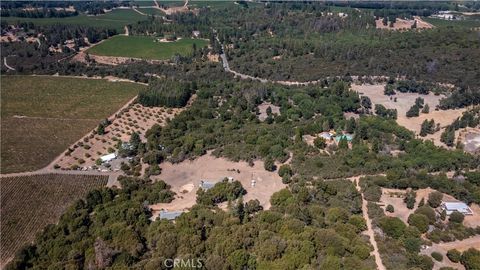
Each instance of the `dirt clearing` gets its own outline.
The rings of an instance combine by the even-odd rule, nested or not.
[[[402,93],[397,91],[396,95],[391,96],[384,95],[385,84],[361,84],[363,85],[353,84],[352,89],[358,92],[362,96],[368,96],[371,100],[373,104],[380,104],[384,106],[388,109],[396,109],[398,114],[397,123],[418,134],[420,132],[422,121],[427,120],[434,119],[435,124],[440,124],[441,130],[433,134],[430,134],[423,138],[433,140],[436,145],[441,146],[446,146],[439,140],[444,127],[451,124],[455,119],[461,116],[467,109],[443,110],[436,111],[435,109],[441,99],[445,97],[444,95],[436,95],[432,93],[425,95],[414,93]],[[406,118],[406,113],[419,97],[424,99],[424,104],[428,104],[430,108],[430,113],[422,113],[417,117]]]
[[[161,179],[172,186],[172,190],[177,193],[175,200],[167,204],[157,204],[152,206],[153,211],[158,211],[162,209],[173,211],[179,211],[187,209],[193,206],[196,201],[196,193],[202,180],[215,183],[220,181],[227,177],[230,177],[241,182],[242,186],[246,189],[247,193],[243,198],[244,202],[255,199],[259,200],[261,205],[266,209],[270,209],[270,198],[272,194],[286,187],[282,182],[280,177],[277,172],[270,172],[265,170],[262,161],[256,161],[252,168],[245,162],[236,162],[230,161],[224,158],[217,158],[209,154],[207,154],[192,161],[184,161],[178,164],[165,163],[161,164],[162,172],[159,176],[152,177],[155,179]],[[252,186],[252,180],[255,180],[255,186]]]

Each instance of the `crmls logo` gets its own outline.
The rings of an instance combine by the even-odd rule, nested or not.
[[[177,259],[168,259],[164,260],[164,266],[168,267],[169,268],[174,268],[178,267],[187,268],[202,268],[203,266],[203,264],[201,260],[199,259],[179,259],[175,258]]]

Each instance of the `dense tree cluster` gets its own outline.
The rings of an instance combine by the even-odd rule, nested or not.
[[[171,79],[159,79],[150,81],[148,88],[144,91],[140,92],[138,98],[138,102],[143,105],[149,107],[156,106],[177,107],[181,107],[185,106],[197,87],[195,83],[191,83],[183,82]]]

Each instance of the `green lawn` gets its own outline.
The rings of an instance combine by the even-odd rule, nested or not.
[[[94,128],[103,119],[111,115],[132,98],[145,86],[139,84],[122,82],[109,82],[105,80],[95,80],[75,78],[66,78],[47,76],[1,76],[1,173],[7,173],[39,169],[47,165],[70,145]]]
[[[116,9],[108,13],[96,16],[88,16],[84,14],[81,14],[77,16],[61,18],[30,18],[8,17],[2,17],[2,21],[4,20],[10,23],[15,22],[32,22],[35,24],[44,25],[61,23],[59,24],[66,24],[83,25],[97,27],[104,27],[111,28],[115,29],[121,33],[123,33],[124,26],[128,24],[132,24],[138,21],[146,20],[147,16],[142,15],[130,9]]]
[[[184,56],[188,55],[193,51],[192,46],[195,42],[197,49],[208,45],[208,41],[201,39],[190,39],[186,38],[173,42],[155,42],[155,38],[142,36],[116,36],[89,49],[88,53],[96,55],[108,56],[127,57],[161,60],[169,59],[177,53]]]
[[[145,13],[145,14],[154,15],[165,15],[165,13],[160,10],[156,8],[138,8],[139,11]]]
[[[140,6],[155,6],[155,4],[153,0],[135,0],[131,2],[134,4]]]

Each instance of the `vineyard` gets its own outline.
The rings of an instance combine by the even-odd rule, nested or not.
[[[65,209],[75,201],[85,196],[90,190],[101,187],[106,185],[108,176],[81,175],[44,174],[46,175],[38,175],[0,178],[0,185],[2,190],[0,214],[1,218],[1,231],[0,244],[1,248],[0,253],[1,255],[0,260],[2,266],[14,256],[15,252],[25,245],[33,241],[36,234],[49,224],[56,223]]]

